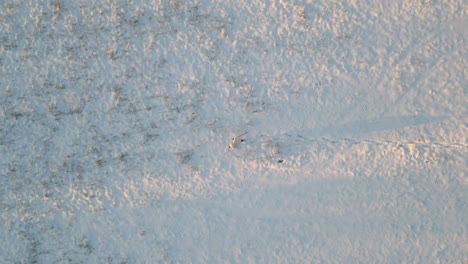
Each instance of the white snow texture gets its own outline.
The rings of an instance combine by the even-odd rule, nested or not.
[[[467,10],[466,0],[273,0],[269,1],[149,0],[2,0],[0,8],[0,263],[468,263],[467,167]]]

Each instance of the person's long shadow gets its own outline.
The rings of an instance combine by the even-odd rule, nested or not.
[[[448,119],[450,117],[444,116],[438,116],[417,115],[413,116],[405,116],[389,117],[351,122],[336,126],[299,130],[292,133],[292,134],[301,135],[308,138],[315,137],[339,137],[357,135],[364,133],[368,133],[372,132],[403,128],[407,127],[416,126],[443,121]]]
[[[406,142],[407,143],[422,144],[438,146],[445,146],[446,144],[436,142],[432,143],[423,143],[411,142],[403,138],[395,142],[390,142],[385,140],[363,139],[366,133],[382,131],[422,125],[444,121],[450,118],[446,116],[438,116],[417,115],[413,116],[405,116],[389,117],[351,122],[334,126],[294,130],[275,135],[261,134],[251,137],[248,136],[243,140],[239,149],[244,149],[249,155],[253,156],[264,157],[264,158],[276,156],[280,153],[286,154],[299,153],[306,150],[312,142],[321,142],[338,143],[344,141],[355,143],[364,142],[372,142],[378,144],[398,143],[399,144]],[[359,136],[360,139],[351,139],[355,136]]]

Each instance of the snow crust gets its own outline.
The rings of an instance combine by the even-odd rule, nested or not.
[[[159,1],[83,1],[5,0],[0,3],[0,232],[0,263],[464,263],[468,260],[467,223],[467,47],[466,43],[467,7],[463,0],[367,1],[292,0],[208,1],[201,0]]]

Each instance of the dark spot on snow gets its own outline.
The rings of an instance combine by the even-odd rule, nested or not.
[[[192,158],[193,152],[193,150],[184,150],[186,151],[177,152],[176,155],[179,160],[182,164],[186,164],[189,163]]]
[[[285,160],[281,159],[277,161],[280,163],[283,163],[284,161]]]

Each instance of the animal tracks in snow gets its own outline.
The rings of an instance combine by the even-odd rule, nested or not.
[[[358,135],[364,133],[422,125],[432,122],[444,121],[445,117],[412,116],[414,117],[397,117],[374,120],[354,122],[339,126],[319,129],[309,129],[274,135],[266,135],[262,134],[253,136],[255,132],[244,133],[231,139],[229,146],[231,154],[249,164],[255,164],[265,168],[286,168],[304,170],[315,164],[336,159],[352,162],[358,161],[365,162],[372,162],[385,157],[369,157],[369,150],[378,148],[382,153],[391,153],[401,151],[400,159],[412,158],[421,159],[425,156],[451,152],[455,150],[467,151],[468,147],[462,143],[454,143],[407,140],[380,140],[372,138],[366,139],[359,139],[353,138],[354,134]],[[425,161],[431,160],[426,157]]]

